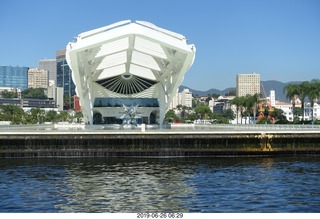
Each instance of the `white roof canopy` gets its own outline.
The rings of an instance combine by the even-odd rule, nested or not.
[[[81,103],[85,105],[86,110],[92,108],[92,104],[87,106],[85,101],[92,102],[97,95],[102,96],[120,96],[154,98],[163,98],[167,107],[178,87],[182,82],[185,72],[190,68],[194,61],[196,49],[193,44],[189,45],[186,39],[183,35],[164,29],[145,21],[139,21],[133,22],[126,20],[79,34],[75,42],[67,44],[67,61],[72,70],[72,76],[76,86],[76,91]]]

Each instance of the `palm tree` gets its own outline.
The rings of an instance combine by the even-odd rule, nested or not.
[[[250,119],[250,115],[253,113],[253,109],[255,102],[254,104],[253,96],[248,94],[247,94],[244,99],[244,105],[246,109],[247,113],[247,114],[249,117]],[[245,124],[247,120],[246,118],[245,122]]]
[[[299,94],[299,87],[298,89],[299,85],[297,84],[289,84],[287,85],[283,88],[283,92],[286,93],[286,98],[291,99],[292,105],[292,112],[294,113],[295,103],[296,99]],[[295,116],[293,113],[293,117],[295,117]]]
[[[238,123],[238,118],[240,107],[241,104],[240,99],[239,97],[235,97],[234,99],[230,100],[230,104],[234,104],[236,107],[236,113],[237,125]]]
[[[314,120],[313,111],[314,103],[315,99],[319,97],[320,95],[320,81],[316,79],[314,79],[310,82],[310,86],[308,87],[307,94],[308,97],[310,102],[311,111],[311,115],[312,121]]]
[[[188,113],[187,114],[187,109],[188,107],[184,105],[181,107],[180,115],[183,120],[187,115]]]
[[[259,101],[260,97],[260,94],[256,93],[257,94],[251,95],[247,94],[242,100],[243,106],[245,107],[246,111],[247,112],[249,116],[253,115],[254,121],[255,124],[255,120],[257,109],[257,105]]]
[[[256,114],[257,110],[257,106],[260,98],[260,94],[258,93],[254,94],[252,97],[251,95],[251,100],[253,104],[253,109],[252,107],[254,122],[255,123]]]
[[[244,114],[244,112],[246,108],[247,103],[246,98],[245,96],[241,96],[240,98],[239,96],[239,100],[240,106],[239,105],[240,111],[241,119],[241,123],[242,125],[242,121]]]
[[[310,86],[310,82],[308,81],[303,81],[302,83],[298,84],[298,89],[299,97],[301,101],[302,117],[302,121],[304,121],[305,109],[304,110],[305,99],[307,95],[308,90]]]

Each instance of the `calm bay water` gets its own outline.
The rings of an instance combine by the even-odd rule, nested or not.
[[[0,212],[208,212],[212,213],[217,212],[320,212],[320,156],[302,156],[300,157],[250,158],[246,157],[204,158],[92,158],[70,159],[0,159]]]

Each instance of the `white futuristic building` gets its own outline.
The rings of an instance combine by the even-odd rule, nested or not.
[[[196,49],[194,45],[187,45],[187,39],[183,35],[160,28],[148,22],[142,21],[131,22],[130,20],[122,21],[97,29],[82,33],[77,37],[75,42],[71,42],[67,45],[66,52],[67,61],[72,71],[72,78],[76,86],[76,92],[79,97],[82,111],[87,123],[92,124],[106,123],[111,124],[119,123],[119,118],[123,110],[123,105],[128,106],[138,106],[138,112],[141,117],[141,123],[150,124],[162,124],[166,112],[171,102],[183,80],[184,75],[194,62]]]

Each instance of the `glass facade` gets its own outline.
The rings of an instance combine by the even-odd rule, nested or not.
[[[94,107],[123,107],[123,105],[128,106],[134,106],[138,105],[140,107],[159,107],[159,103],[157,98],[95,98],[94,105]]]
[[[56,78],[57,83],[57,87],[63,87],[64,91],[64,95],[73,96],[75,95],[75,85],[72,79],[72,75],[71,77],[72,72],[65,58],[65,53],[64,51],[63,55],[57,55],[57,61],[56,59],[57,65],[57,80]]]
[[[0,66],[0,87],[11,87],[18,88],[22,91],[28,88],[28,67],[22,67],[16,66],[18,67],[6,66]]]

